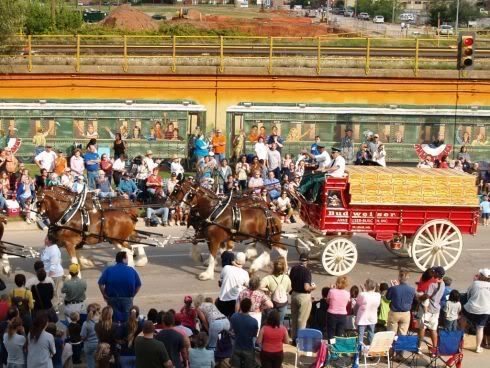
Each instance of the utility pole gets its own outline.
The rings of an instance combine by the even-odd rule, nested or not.
[[[393,5],[392,8],[392,17],[391,22],[394,23],[395,23],[395,12],[396,0],[392,0]]]
[[[455,29],[455,33],[457,36],[459,24],[459,12],[460,4],[460,0],[457,0],[456,5],[456,12]]]
[[[54,27],[56,24],[56,0],[51,0],[51,13],[52,23]]]

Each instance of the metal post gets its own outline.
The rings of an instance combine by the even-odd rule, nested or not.
[[[321,68],[321,36],[318,36],[317,39],[317,66],[316,70],[318,75],[320,74]]]
[[[457,9],[456,10],[455,29],[455,34],[457,34],[459,25],[459,12],[460,4],[460,0],[457,0],[456,5]]]
[[[220,62],[219,71],[221,74],[224,70],[224,37],[222,36],[220,36]]]
[[[366,75],[369,74],[370,68],[370,39],[368,36],[366,39],[366,58],[365,69],[365,73]]]
[[[128,62],[127,57],[128,59],[127,50],[127,37],[125,34],[123,37],[123,71],[126,72],[128,71]]]
[[[269,74],[272,73],[273,57],[273,38],[271,35],[270,39],[269,52],[269,61],[268,70]]]
[[[31,72],[32,70],[32,35],[28,35],[28,46],[27,44],[28,50],[28,71]]]
[[[172,72],[175,72],[176,70],[176,37],[174,34],[173,38],[172,51],[172,64],[171,68]]]
[[[79,72],[80,70],[80,44],[81,36],[79,35],[77,35],[76,53],[76,72]]]
[[[392,0],[393,4],[392,11],[392,17],[391,22],[394,23],[395,23],[395,10],[396,0]]]
[[[417,38],[416,37],[415,54],[414,72],[415,77],[416,76],[418,76],[419,60],[419,39]]]

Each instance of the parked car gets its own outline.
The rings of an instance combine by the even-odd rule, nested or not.
[[[401,21],[408,22],[413,22],[415,21],[415,17],[414,14],[408,13],[402,13],[399,18],[400,18]]]
[[[353,17],[354,15],[354,11],[352,10],[347,10],[344,12],[344,16],[347,17]]]
[[[377,15],[373,17],[373,23],[384,23],[384,17],[379,15]]]
[[[361,12],[360,14],[359,12],[358,19],[363,20],[369,20],[370,18],[369,14],[364,12]]]
[[[454,30],[452,26],[450,25],[441,25],[441,27],[435,32],[439,35],[454,35]]]

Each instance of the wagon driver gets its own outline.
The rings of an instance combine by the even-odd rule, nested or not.
[[[332,147],[331,151],[332,153],[332,160],[330,164],[322,171],[329,173],[331,177],[343,177],[344,175],[346,164],[344,157],[341,154],[341,149],[336,147]]]
[[[331,162],[331,159],[329,154],[325,149],[325,147],[323,143],[318,142],[316,147],[319,153],[319,154],[315,155],[305,150],[302,151],[302,154],[307,156],[315,160],[318,164],[318,169],[315,171],[321,172],[325,171],[326,168],[330,166]]]

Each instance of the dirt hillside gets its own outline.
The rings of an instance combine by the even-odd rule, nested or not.
[[[102,26],[110,28],[132,31],[143,31],[147,30],[150,31],[159,29],[158,23],[153,20],[150,16],[129,6],[124,5],[116,8],[104,19],[100,22]]]

